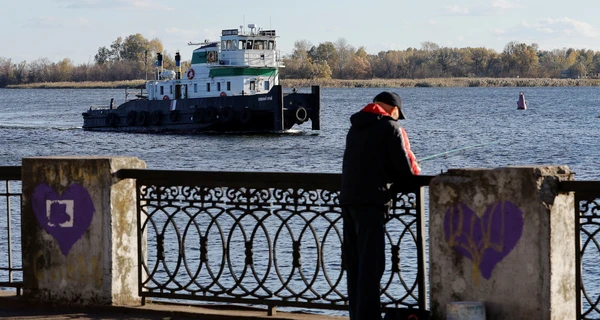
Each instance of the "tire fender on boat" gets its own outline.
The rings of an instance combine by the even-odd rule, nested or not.
[[[230,106],[226,106],[228,107],[223,107],[220,111],[219,116],[219,120],[222,122],[228,122],[232,120],[234,116],[233,108]]]
[[[143,125],[144,126],[148,125],[150,116],[149,116],[148,112],[144,111],[142,111],[138,113],[137,118],[136,120],[139,125]]]
[[[204,108],[199,108],[194,111],[193,118],[194,123],[200,123],[204,121],[205,113],[205,112]]]
[[[159,125],[161,124],[162,116],[162,112],[161,112],[157,110],[157,111],[152,112],[150,117],[150,121],[152,125]]]
[[[246,108],[242,110],[239,116],[240,123],[245,124],[247,124],[251,122],[252,116],[251,110],[250,110]]]
[[[220,96],[223,97],[227,96],[227,95],[224,91],[220,93]]]
[[[127,114],[126,119],[126,123],[129,125],[135,125],[137,116],[137,112],[135,111],[131,111]]]
[[[187,72],[187,78],[190,80],[194,78],[195,74],[195,73],[194,69],[192,69],[190,68]]]
[[[170,98],[166,95],[164,95],[163,98],[163,100],[170,100]]]
[[[217,114],[216,110],[212,107],[208,107],[205,111],[204,116],[204,122],[209,123],[214,122],[214,121],[216,118]]]

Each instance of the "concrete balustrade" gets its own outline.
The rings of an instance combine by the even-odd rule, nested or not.
[[[118,170],[125,168],[145,168],[145,162],[133,157],[34,157],[22,159],[22,237],[24,296],[30,298],[62,305],[124,305],[139,304],[140,300],[137,293],[138,265],[135,180],[120,180],[112,175]]]
[[[446,319],[446,305],[452,302],[463,301],[479,301],[485,304],[487,319],[576,319],[575,235],[574,194],[559,194],[557,183],[561,180],[573,180],[572,174],[567,166],[545,167],[515,167],[490,170],[472,169],[451,170],[433,179],[430,184],[430,196],[429,227],[431,312],[434,319]]]
[[[429,209],[430,296],[432,319],[445,319],[447,306],[454,302],[482,302],[485,306],[485,318],[490,319],[576,319],[575,253],[574,195],[558,192],[558,181],[574,179],[567,166],[540,166],[491,169],[454,169],[436,177],[430,183]],[[120,180],[114,174],[117,170],[145,168],[145,162],[133,157],[34,157],[22,159],[22,238],[24,295],[30,298],[65,305],[133,305],[141,303],[138,294],[138,262],[135,182],[131,179]]]

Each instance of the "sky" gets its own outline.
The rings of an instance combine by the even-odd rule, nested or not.
[[[598,16],[600,5],[599,0],[421,0],[406,1],[402,0],[292,0],[235,0],[217,1],[193,0],[0,0],[0,58],[7,58],[16,63],[23,61],[30,62],[44,57],[55,63],[69,57],[76,65],[92,63],[99,48],[109,47],[117,38],[139,33],[148,40],[156,38],[162,41],[165,52],[172,55],[179,50],[184,60],[189,60],[195,46],[189,46],[188,42],[218,41],[222,29],[233,29],[253,23],[264,29],[276,29],[278,37],[278,48],[285,54],[292,54],[295,41],[306,40],[315,45],[328,41],[335,42],[341,39],[356,48],[364,46],[368,53],[376,54],[381,51],[420,48],[423,42],[432,42],[442,47],[483,47],[501,52],[510,41],[530,44],[535,43],[543,50],[570,48],[600,51],[600,20]]]

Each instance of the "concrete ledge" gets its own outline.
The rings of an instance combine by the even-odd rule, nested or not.
[[[171,303],[155,302],[148,303],[144,306],[131,307],[127,306],[70,307],[60,306],[55,306],[49,303],[30,300],[22,296],[16,296],[15,292],[7,291],[0,291],[0,318],[9,319],[38,319],[42,318],[49,319],[70,319],[74,318],[85,319],[189,319],[224,320],[230,319],[243,320],[267,319],[272,320],[337,320],[348,319],[345,317],[317,315],[318,314],[296,313],[277,311],[276,316],[267,316],[267,309],[230,305],[188,305]]]

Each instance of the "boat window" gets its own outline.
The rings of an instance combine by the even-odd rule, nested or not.
[[[237,48],[237,40],[232,40],[232,50],[234,50],[234,52]]]
[[[269,41],[268,44],[268,49],[271,50],[275,50],[275,41]]]
[[[255,41],[255,49],[259,50],[263,50],[264,49],[263,44],[265,42],[261,41]]]
[[[221,87],[220,82],[217,82],[217,91],[221,91]]]
[[[194,83],[194,93],[197,93],[198,91],[198,87],[197,83]]]
[[[164,95],[164,86],[160,86],[160,95]]]
[[[243,50],[245,49],[246,41],[244,40],[239,40],[238,43],[238,48],[239,50]]]
[[[221,49],[223,50],[227,50],[226,40],[225,42],[225,40],[222,40],[221,45]]]
[[[227,84],[227,91],[231,91],[231,82],[228,81]]]
[[[210,92],[210,83],[207,83],[206,89],[207,87],[207,92]]]
[[[268,91],[269,90],[269,86],[270,86],[268,79],[267,81],[264,81],[264,89]]]
[[[173,86],[172,85],[168,86],[170,87],[170,94],[173,94]]]
[[[246,49],[253,49],[253,40],[248,40],[247,42]]]
[[[231,40],[227,40],[226,43],[226,50],[231,50]]]
[[[256,89],[255,85],[255,81],[250,81],[250,89],[251,91],[255,91]]]

